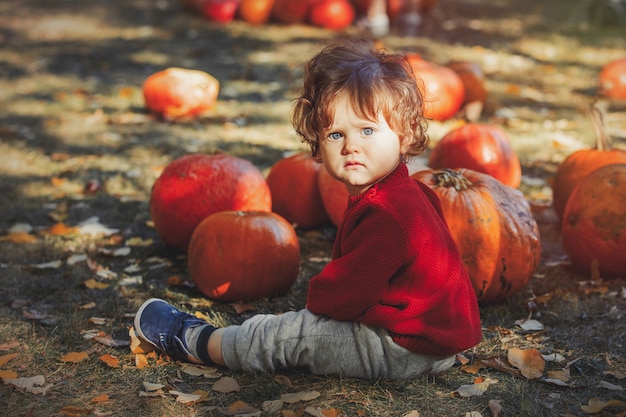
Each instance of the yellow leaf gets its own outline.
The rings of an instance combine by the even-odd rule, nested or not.
[[[140,369],[145,368],[149,366],[148,360],[145,354],[135,354],[135,363],[137,368]]]
[[[0,366],[2,366],[4,365],[13,359],[18,356],[18,353],[12,353],[14,354],[9,354],[1,356],[0,357]]]
[[[27,243],[32,243],[36,241],[37,237],[29,233],[23,232],[12,232],[7,235],[0,237],[0,240],[7,241],[18,244]]]
[[[105,354],[100,357],[100,360],[107,364],[110,367],[114,368],[118,368],[120,367],[118,358],[109,354]]]
[[[131,340],[130,345],[130,349],[133,354],[144,354],[155,350],[154,346],[143,340],[138,337],[135,332],[133,327],[130,327],[129,331],[129,335]]]
[[[85,352],[70,352],[61,358],[61,361],[66,363],[68,362],[73,363],[77,363],[81,362],[86,359],[87,359],[89,353]]]
[[[0,379],[4,380],[9,379],[17,379],[18,376],[16,372],[8,370],[0,370]]]
[[[109,287],[109,285],[104,283],[99,282],[92,278],[85,281],[84,284],[88,289],[105,289]]]
[[[91,399],[91,402],[94,403],[101,403],[108,402],[110,398],[108,394],[101,394]]]
[[[618,400],[614,400],[604,401],[597,398],[592,398],[588,400],[588,405],[582,405],[581,408],[584,411],[588,413],[599,413],[605,408],[609,407],[613,407],[626,408],[626,403]]]
[[[534,349],[528,349],[524,350],[517,348],[511,348],[508,352],[508,362],[515,367],[518,368],[523,376],[530,379],[540,378],[543,374],[545,367],[545,361],[538,350]]]

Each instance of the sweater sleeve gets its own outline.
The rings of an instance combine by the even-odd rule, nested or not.
[[[390,279],[394,277],[406,258],[407,242],[403,228],[382,206],[370,205],[359,217],[358,226],[352,229],[341,243],[341,256],[334,259],[316,276],[310,280],[306,307],[316,314],[325,315],[337,320],[355,320],[379,302],[388,289]]]

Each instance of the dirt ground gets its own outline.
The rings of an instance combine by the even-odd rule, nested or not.
[[[151,360],[149,368],[139,368],[126,343],[134,311],[151,295],[165,298],[190,311],[202,311],[217,324],[239,323],[252,314],[303,308],[308,279],[329,260],[333,229],[301,233],[302,267],[298,281],[286,295],[253,303],[252,310],[238,312],[232,305],[208,301],[190,285],[184,257],[163,246],[151,225],[148,207],[151,186],[167,162],[187,153],[224,151],[250,160],[265,172],[286,153],[303,148],[288,124],[289,100],[297,94],[303,62],[337,34],[305,25],[249,25],[239,21],[223,26],[183,11],[176,0],[111,0],[107,2],[24,0],[0,4],[0,370],[21,377],[44,376],[39,394],[6,382],[10,374],[1,373],[0,409],[7,416],[108,415],[123,416],[179,416],[247,414],[227,409],[240,400],[256,411],[285,393],[318,391],[316,399],[283,404],[282,411],[258,411],[262,415],[433,416],[493,415],[491,400],[500,401],[503,416],[596,416],[586,407],[598,400],[600,416],[625,415],[626,278],[589,284],[590,276],[573,270],[561,246],[558,224],[550,207],[549,179],[558,163],[571,151],[594,144],[595,136],[585,110],[596,94],[596,76],[603,63],[626,56],[625,27],[592,27],[586,22],[584,0],[442,0],[417,37],[390,35],[381,41],[389,50],[417,52],[437,63],[461,58],[478,62],[486,72],[489,101],[481,120],[505,126],[524,165],[522,190],[534,206],[542,237],[542,261],[526,290],[502,304],[481,307],[485,340],[465,354],[471,364],[492,358],[506,358],[510,348],[533,349],[563,360],[547,362],[546,372],[566,372],[570,377],[560,385],[546,377],[530,380],[490,365],[474,372],[458,366],[443,375],[402,382],[363,382],[290,371],[281,377],[220,372],[237,380],[240,390],[226,393],[211,390],[216,378],[188,375],[178,364]],[[145,111],[140,87],[147,76],[170,65],[205,70],[221,81],[220,99],[214,113],[192,121],[172,123],[157,120]],[[606,109],[606,122],[615,146],[626,149],[626,105],[612,102]],[[494,381],[482,395],[459,396],[456,390],[479,379]],[[173,391],[189,393],[199,389],[210,393],[207,401],[182,404]],[[429,132],[434,143],[457,121],[431,122]],[[165,395],[144,398],[145,382],[164,384]],[[543,324],[542,330],[519,327],[529,317]],[[63,358],[70,352],[86,352],[86,359],[74,362]],[[119,368],[108,366],[102,358],[106,353],[119,359]]]

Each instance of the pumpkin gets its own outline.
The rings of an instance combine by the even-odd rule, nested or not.
[[[239,5],[239,0],[201,0],[199,4],[199,11],[207,19],[220,23],[229,23],[233,21],[237,13]]]
[[[145,105],[149,111],[166,119],[174,119],[184,117],[193,117],[208,111],[215,107],[219,91],[219,81],[214,77],[206,72],[175,67],[171,67],[153,74],[146,78],[142,86]]]
[[[297,278],[300,265],[300,248],[295,230],[284,218],[272,212],[244,211],[224,211],[215,213],[205,218],[195,230],[190,242],[187,256],[189,272],[197,288],[209,298],[227,302],[249,301],[281,294],[290,288]]]
[[[427,185],[439,196],[444,216],[471,280],[479,301],[487,304],[500,302],[525,288],[539,262],[541,249],[539,230],[528,203],[520,191],[501,183],[491,176],[461,167],[460,169],[424,170],[416,173],[411,176]]]
[[[274,0],[241,0],[238,11],[239,17],[247,23],[256,24],[261,24],[266,23],[269,19],[274,2]]]
[[[348,0],[322,0],[312,5],[310,13],[309,20],[313,25],[333,30],[340,30],[350,26],[355,16],[355,10]]]
[[[323,205],[328,216],[333,224],[338,227],[342,221],[348,204],[349,194],[345,185],[340,181],[331,176],[323,165],[320,168],[318,175],[318,185]]]
[[[606,131],[600,111],[594,105],[590,109],[591,118],[596,134],[596,148],[583,149],[576,151],[567,156],[558,166],[552,179],[551,184],[553,195],[553,207],[558,217],[562,220],[565,208],[570,195],[579,181],[595,170],[603,166],[616,163],[626,163],[626,151],[612,148],[610,137]]]
[[[319,0],[275,0],[271,12],[271,17],[278,22],[289,24],[301,23],[305,21],[308,17],[312,4]]]
[[[428,118],[440,121],[445,121],[455,115],[460,109],[465,99],[465,92],[462,80],[452,69],[423,59],[420,55],[413,53],[407,53],[406,57],[418,81],[418,86],[424,98],[424,115]]]
[[[447,67],[453,70],[460,78],[463,84],[465,92],[464,104],[478,102],[485,104],[488,95],[485,86],[485,75],[480,65],[474,62],[468,61],[452,61],[447,64]]]
[[[599,91],[601,95],[613,99],[626,100],[626,57],[609,62],[602,67],[598,76]]]
[[[316,228],[329,223],[329,218],[323,205],[318,185],[318,175],[321,165],[305,152],[299,152],[276,162],[271,168],[266,180],[271,192],[272,200],[272,210],[300,229],[307,230]]]
[[[565,207],[561,229],[562,244],[565,251],[569,256],[574,266],[588,273],[592,270],[592,263],[597,262],[599,272],[609,277],[626,276],[626,163],[606,165],[595,170],[580,181],[574,189],[569,198]]]
[[[506,185],[516,188],[521,184],[521,164],[518,156],[512,146],[509,138],[505,131],[497,125],[477,123],[467,123],[462,126],[454,129],[445,134],[434,146],[429,156],[428,166],[435,169],[446,168],[465,168],[491,175]]]
[[[150,213],[157,233],[166,245],[182,251],[186,250],[195,227],[206,217],[215,212],[227,210],[248,210],[271,211],[271,196],[269,188],[260,170],[249,161],[230,155],[221,153],[212,155],[202,154],[192,154],[179,157],[168,164],[152,186],[150,202]]]

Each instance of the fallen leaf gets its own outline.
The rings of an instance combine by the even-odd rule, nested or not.
[[[131,326],[129,330],[130,342],[130,347],[131,353],[136,354],[143,354],[154,351],[155,347],[149,343],[138,337],[137,336],[134,330],[134,327]]]
[[[304,411],[309,414],[315,417],[338,417],[341,413],[341,411],[336,409],[324,409],[317,407],[307,406]]]
[[[292,383],[290,379],[287,376],[283,375],[275,375],[273,379],[274,381],[275,382],[281,385],[288,387],[292,387]]]
[[[240,400],[238,400],[232,404],[226,409],[221,409],[221,413],[228,415],[244,415],[248,416],[259,415],[260,411]]]
[[[472,412],[466,412],[465,417],[482,417],[482,414],[480,412],[474,411],[470,411]]]
[[[487,378],[481,382],[473,384],[468,384],[462,385],[454,391],[462,397],[468,397],[482,395],[487,390],[490,385],[499,382],[495,379]]]
[[[6,241],[17,244],[32,243],[37,240],[37,236],[24,232],[13,232],[1,237],[0,236],[0,241]]]
[[[270,414],[274,414],[278,412],[282,409],[283,403],[283,401],[279,400],[272,400],[268,401],[264,401],[262,404],[262,410],[267,413]]]
[[[143,384],[145,391],[150,392],[162,389],[163,388],[165,388],[165,385],[158,383],[153,383],[144,381],[142,384]]]
[[[502,404],[501,406],[502,401],[500,400],[493,400],[493,399],[488,401],[488,406],[492,417],[499,417],[499,416],[502,411]]]
[[[181,371],[189,375],[196,376],[202,376],[206,378],[218,378],[222,376],[222,375],[217,368],[200,365],[193,364],[189,363],[181,363]]]
[[[119,232],[119,229],[113,229],[101,224],[98,217],[91,217],[80,223],[78,229],[79,233],[92,236],[96,236],[100,235],[109,236]]]
[[[109,287],[109,284],[99,282],[92,278],[87,280],[84,283],[85,287],[89,289],[105,289]]]
[[[57,269],[61,267],[62,265],[62,261],[58,260],[53,260],[55,261],[51,261],[37,264],[33,265],[35,268],[40,269]]]
[[[88,415],[92,413],[92,409],[81,408],[74,406],[67,406],[65,407],[64,407],[60,410],[61,414],[62,414],[69,417],[75,417],[84,415]]]
[[[543,324],[536,320],[532,319],[527,319],[523,320],[519,320],[514,323],[523,330],[526,331],[539,331],[544,330],[544,328]]]
[[[105,354],[99,357],[99,359],[105,363],[110,367],[114,368],[118,368],[120,367],[118,358],[109,354]]]
[[[60,360],[65,363],[78,363],[83,361],[88,358],[88,353],[86,352],[70,352],[62,357]]]
[[[509,349],[507,358],[509,363],[520,370],[521,374],[528,379],[540,378],[543,374],[545,367],[545,361],[537,349],[526,349],[513,348]]]
[[[301,391],[303,392],[291,393],[286,393],[281,395],[281,400],[286,403],[290,403],[291,404],[303,401],[310,401],[322,395],[317,391]]]
[[[473,364],[465,365],[461,366],[461,370],[467,373],[474,374],[478,373],[481,369],[485,368],[485,364],[480,361],[478,361]]]
[[[135,354],[135,365],[138,369],[142,369],[148,367],[149,363],[147,358],[145,354]]]
[[[420,417],[420,416],[419,412],[415,410],[412,410],[407,413],[402,415],[402,417]]]
[[[598,385],[599,387],[615,391],[624,391],[624,388],[620,385],[613,384],[606,381],[600,381]]]
[[[86,310],[94,308],[96,305],[96,303],[95,302],[92,302],[79,306],[79,309]]]
[[[12,354],[8,354],[1,356],[0,357],[0,366],[3,366],[10,361],[19,355],[18,353],[14,353]]]
[[[5,351],[10,350],[16,348],[20,346],[20,342],[18,341],[9,341],[11,342],[0,343],[0,351]]]
[[[118,347],[129,346],[131,341],[125,340],[114,339],[110,336],[102,336],[98,335],[93,338],[93,340],[103,345],[110,347]]]
[[[254,305],[249,303],[242,303],[238,302],[240,303],[233,303],[231,304],[237,314],[240,314],[247,311],[251,311],[255,309]]]
[[[0,370],[0,379],[4,380],[7,379],[16,379],[18,376],[19,375],[15,372],[10,370]]]
[[[55,224],[52,227],[46,231],[42,232],[42,233],[55,236],[62,236],[72,234],[76,234],[78,230],[74,227],[69,227],[64,223],[60,222]]]
[[[110,398],[108,394],[101,394],[91,399],[90,403],[102,403],[109,402]]]
[[[210,389],[213,391],[224,393],[236,392],[240,391],[240,386],[234,378],[230,377],[223,377],[215,382]]]
[[[187,404],[196,402],[202,398],[202,396],[197,394],[190,394],[172,390],[168,392],[169,394],[177,396],[176,401],[183,404]]]
[[[8,378],[4,379],[4,383],[15,386],[16,388],[21,389],[34,394],[38,394],[45,395],[48,389],[54,385],[52,384],[45,384],[45,379],[43,375],[39,375],[31,377],[24,377],[12,379]]]
[[[604,401],[597,398],[590,398],[587,405],[582,405],[581,408],[584,411],[591,414],[600,412],[606,408],[611,407],[626,408],[626,403],[622,401],[618,400],[612,400]]]

